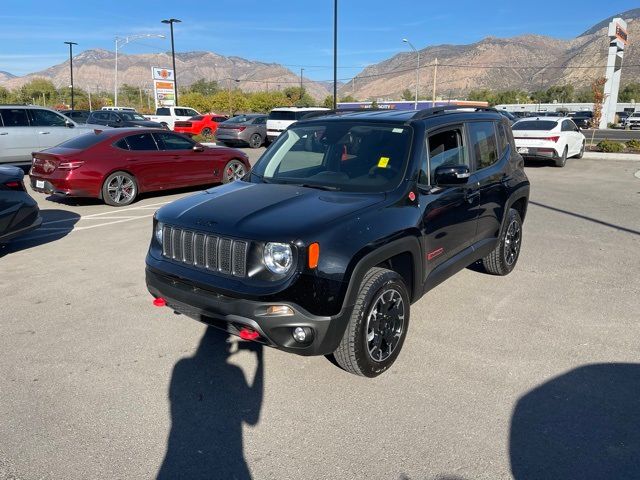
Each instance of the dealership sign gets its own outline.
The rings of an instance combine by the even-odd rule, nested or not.
[[[175,106],[175,82],[174,71],[170,69],[158,67],[152,67],[152,76],[154,87],[154,95],[156,110],[158,107],[169,106]]]

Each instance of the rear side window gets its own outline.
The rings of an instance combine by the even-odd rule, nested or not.
[[[469,122],[468,128],[471,145],[470,146],[476,160],[476,169],[478,170],[486,168],[494,164],[498,159],[498,151],[495,131],[494,122]]]
[[[116,147],[125,150],[129,150],[129,147],[126,141],[126,138],[122,138],[113,144]]]
[[[285,120],[289,121],[292,120],[296,120],[296,116],[295,112],[291,111],[271,111],[269,115],[269,119],[274,120]]]
[[[153,133],[161,150],[191,150],[194,144],[187,139],[178,135],[173,134],[169,133]]]
[[[145,133],[141,134],[132,135],[125,137],[130,149],[130,150],[141,151],[148,151],[159,150],[151,134]]]
[[[222,122],[226,121],[226,118],[224,117],[212,117],[212,121],[219,123]]]
[[[109,116],[109,113],[107,112],[96,112],[91,115],[91,119],[96,120],[108,120]]]
[[[257,117],[259,118],[255,118],[252,123],[258,125],[264,125],[266,122],[266,117]]]
[[[166,116],[170,115],[170,109],[168,108],[158,108],[156,112],[156,115]]]
[[[188,120],[195,121],[202,121],[204,117],[202,116],[195,116],[193,117],[192,117]]]
[[[65,118],[58,114],[49,110],[37,109],[30,110],[32,125],[37,126],[66,126]]]
[[[2,116],[2,120],[5,127],[16,127],[29,126],[29,122],[27,114],[25,109],[0,109],[0,115]]]
[[[501,122],[497,125],[498,139],[501,154],[505,153],[510,143],[509,137],[506,129],[504,124]]]
[[[80,150],[88,148],[101,142],[104,138],[102,135],[94,133],[89,133],[82,135],[78,136],[66,141],[59,145],[61,147],[71,149],[76,149]]]

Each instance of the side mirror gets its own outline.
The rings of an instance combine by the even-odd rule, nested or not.
[[[436,168],[434,175],[434,185],[457,185],[466,183],[471,175],[468,165],[444,165]]]
[[[74,128],[75,126],[75,125],[72,121],[68,120],[65,120],[65,126],[68,128]]]
[[[193,151],[196,152],[201,152],[205,151],[205,147],[204,146],[200,144],[197,144],[193,146]]]

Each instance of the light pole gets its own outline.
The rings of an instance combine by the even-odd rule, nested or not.
[[[413,51],[417,54],[416,80],[415,100],[414,105],[414,109],[417,110],[418,106],[419,79],[420,57],[420,53],[407,38],[405,38],[401,41],[408,44]]]
[[[72,51],[73,45],[79,45],[75,42],[64,42],[64,43],[69,45],[69,49],[70,71],[70,77],[71,99],[71,110],[74,110],[74,92],[73,69],[73,56]]]
[[[338,5],[338,0],[334,0],[334,35],[333,70],[333,109],[336,110],[337,108],[337,27]]]
[[[173,24],[176,23],[180,23],[182,20],[171,18],[169,19],[162,20],[162,23],[171,25],[170,26],[171,43],[172,53],[173,74],[174,78],[175,100],[174,106],[178,106],[178,90],[176,70],[175,61],[175,54],[174,41]]]
[[[167,38],[163,35],[157,34],[136,34],[123,37],[115,36],[115,75],[114,98],[114,104],[117,108],[118,104],[118,54],[119,50],[127,44],[135,40],[142,38]]]

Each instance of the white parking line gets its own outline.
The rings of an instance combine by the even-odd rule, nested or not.
[[[162,202],[160,203],[122,209],[115,211],[111,210],[107,212],[101,212],[99,213],[81,216],[78,218],[73,218],[49,221],[42,224],[47,225],[58,223],[75,222],[82,220],[101,219],[124,219],[145,218],[146,216],[119,216],[121,215],[113,216],[113,215],[122,212],[128,212],[134,210],[143,210],[156,209],[156,207],[170,203],[171,202]],[[105,217],[105,215],[112,215],[109,217]]]
[[[78,230],[78,231],[82,230],[86,230],[110,225],[126,222],[133,220],[144,218],[148,218],[153,216],[153,213],[148,215],[139,216],[133,217],[129,217],[122,219],[109,222],[74,228],[73,231]]]

